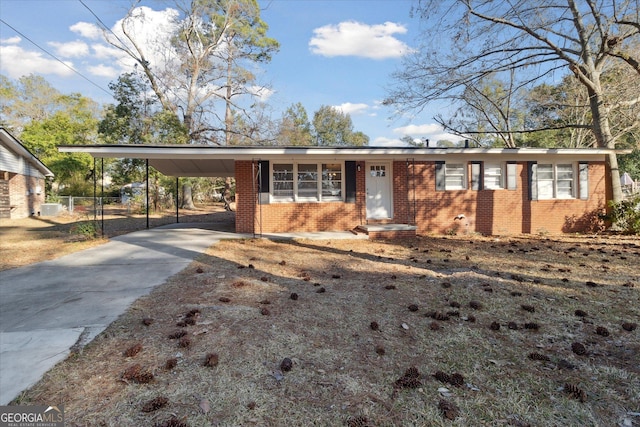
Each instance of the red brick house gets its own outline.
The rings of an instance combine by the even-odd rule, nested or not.
[[[45,201],[45,178],[55,176],[50,170],[5,129],[0,127],[0,218],[7,219],[21,218],[40,214],[41,206]]]
[[[606,207],[610,187],[605,165],[606,149],[506,149],[484,148],[284,147],[219,147],[192,145],[172,146],[121,146],[62,146],[64,152],[88,152],[95,157],[147,158],[150,165],[169,176],[233,176],[236,180],[236,231],[242,233],[265,233],[307,231],[328,231],[361,229],[376,237],[473,232],[485,234],[554,233],[585,231]]]

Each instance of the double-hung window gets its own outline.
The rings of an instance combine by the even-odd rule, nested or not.
[[[296,199],[301,200],[318,200],[318,164],[297,164],[297,192]]]
[[[321,194],[322,200],[342,200],[342,165],[339,163],[329,163],[321,165],[322,179],[322,187]]]
[[[462,163],[445,163],[445,188],[449,190],[466,189],[466,164]]]
[[[277,200],[288,200],[292,201],[294,198],[294,182],[293,177],[294,175],[292,163],[273,163],[273,197]]]
[[[537,164],[536,175],[537,195],[538,199],[563,199],[575,197],[575,179],[574,166],[571,164]]]
[[[272,201],[339,201],[343,200],[343,164],[339,163],[274,163],[272,171]]]
[[[503,164],[498,163],[484,162],[484,189],[500,189],[504,188]]]

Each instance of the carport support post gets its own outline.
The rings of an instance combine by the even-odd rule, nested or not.
[[[176,223],[179,223],[179,193],[178,195],[179,187],[179,177],[176,177],[176,196],[175,200],[176,208]]]
[[[149,161],[150,160],[146,159],[146,192],[145,190],[146,196],[146,228],[149,229],[149,207],[150,209],[149,202]]]
[[[96,159],[94,156],[93,161],[93,168],[92,172],[93,178],[93,209],[94,213],[93,220],[93,224],[95,228],[95,226],[97,221],[97,184],[96,163]],[[94,237],[97,237],[97,234],[94,228]]]
[[[101,157],[101,204],[100,202],[101,208],[101,237],[104,237],[104,159],[105,158]]]

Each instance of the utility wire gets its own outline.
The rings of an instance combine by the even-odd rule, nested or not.
[[[91,84],[104,92],[110,96],[114,96],[111,92],[105,89],[66,63],[39,45],[7,22],[0,18],[0,22],[10,28],[19,35],[28,41],[48,55],[78,75]]]

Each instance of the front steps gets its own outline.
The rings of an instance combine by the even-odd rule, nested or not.
[[[415,238],[417,227],[413,225],[403,224],[367,224],[363,225],[356,226],[356,231],[366,233],[370,239],[402,239]]]

